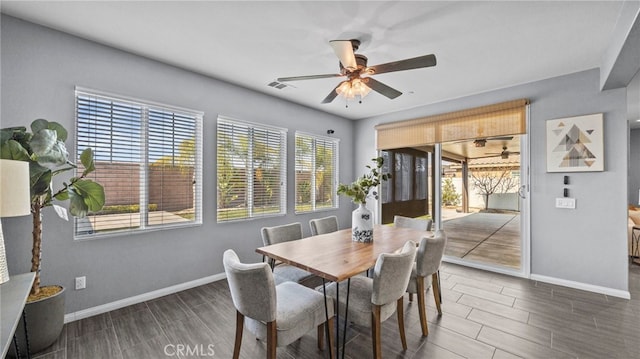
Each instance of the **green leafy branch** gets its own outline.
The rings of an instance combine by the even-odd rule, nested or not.
[[[367,165],[366,167],[370,171],[349,184],[339,184],[337,192],[339,194],[343,194],[349,196],[354,203],[358,204],[360,203],[365,204],[366,200],[370,193],[377,201],[378,197],[378,194],[376,190],[371,191],[371,189],[376,189],[382,181],[386,181],[391,178],[391,173],[382,173],[382,168],[384,161],[383,157],[378,157],[371,160],[375,163],[374,167]]]
[[[93,212],[101,209],[105,201],[104,188],[99,184],[85,177],[95,170],[93,151],[89,148],[85,149],[80,156],[80,161],[84,169],[81,176],[71,178],[69,183],[63,182],[63,188],[54,193],[52,189],[53,176],[78,168],[75,164],[68,160],[69,155],[64,144],[68,134],[62,125],[42,119],[37,119],[31,125],[31,133],[24,127],[13,127],[0,130],[0,158],[29,162],[30,173],[31,205],[42,208],[53,205],[53,199],[60,201],[70,200],[69,211],[75,217],[85,217],[89,211]]]

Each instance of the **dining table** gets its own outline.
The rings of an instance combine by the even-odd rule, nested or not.
[[[346,339],[347,317],[348,310],[350,277],[364,273],[374,266],[380,254],[397,252],[409,240],[419,243],[422,237],[432,234],[430,232],[407,228],[396,227],[391,225],[375,225],[373,232],[373,241],[368,243],[357,242],[352,240],[352,232],[350,228],[324,234],[308,237],[298,240],[283,242],[257,248],[255,252],[286,264],[294,266],[309,272],[321,278],[323,283],[322,289],[325,296],[325,312],[328,321],[328,315],[326,295],[326,281],[335,282],[338,287],[340,282],[347,281],[347,297],[345,303],[345,312],[342,351],[343,359]],[[335,337],[336,353],[339,353],[339,330],[335,330]],[[339,304],[339,286],[336,292],[336,308]],[[336,310],[336,325],[339,325],[339,310]],[[327,327],[327,337],[329,332]]]

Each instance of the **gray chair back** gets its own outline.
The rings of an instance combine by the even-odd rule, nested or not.
[[[394,226],[398,227],[409,228],[415,229],[423,231],[431,231],[432,225],[432,219],[425,219],[413,218],[396,215],[394,217]]]
[[[396,301],[403,296],[408,284],[416,254],[416,243],[412,241],[407,241],[399,253],[384,253],[379,256],[376,262],[373,272],[373,288],[371,300],[372,304],[379,305],[384,305]]]
[[[437,272],[439,270],[445,250],[447,240],[447,236],[443,230],[437,230],[433,237],[426,236],[421,239],[417,252],[416,259],[416,269],[417,275],[425,277]]]
[[[303,236],[302,231],[302,227],[300,222],[293,223],[279,226],[269,227],[263,227],[261,231],[263,242],[265,246],[283,242],[301,239]]]
[[[275,282],[270,268],[267,263],[263,263],[245,264],[241,263],[237,255],[233,250],[230,249],[224,252],[223,258],[223,262],[231,294],[232,300],[236,309],[245,316],[263,322],[271,322],[276,320],[277,307]]]
[[[311,234],[314,235],[324,234],[334,232],[338,230],[338,221],[336,216],[329,216],[324,218],[314,219],[310,220],[309,222],[311,230]]]

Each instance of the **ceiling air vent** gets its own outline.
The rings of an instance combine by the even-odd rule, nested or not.
[[[294,87],[294,86],[287,84],[282,83],[277,81],[273,81],[268,84],[269,87],[272,87],[276,89],[281,90],[286,89],[284,88]]]

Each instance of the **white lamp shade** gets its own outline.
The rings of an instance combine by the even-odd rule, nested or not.
[[[29,163],[24,161],[20,161],[0,159],[0,217],[10,217],[21,216],[30,214],[30,188]]]

